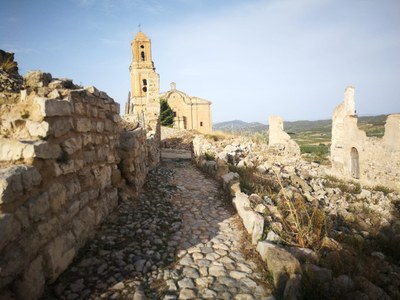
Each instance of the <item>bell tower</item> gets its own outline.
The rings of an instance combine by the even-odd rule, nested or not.
[[[149,118],[149,113],[151,120],[157,112],[157,106],[159,115],[159,102],[158,98],[159,90],[159,76],[155,71],[154,64],[152,60],[151,47],[151,40],[141,31],[139,31],[131,43],[132,55],[132,62],[129,68],[131,80],[131,95],[128,100],[125,111],[126,115],[131,115],[139,121],[144,121],[146,117]]]

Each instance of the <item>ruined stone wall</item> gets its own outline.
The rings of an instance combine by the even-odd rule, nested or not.
[[[349,178],[358,179],[363,183],[369,185],[384,185],[400,191],[400,184],[398,180],[400,173],[400,114],[395,114],[388,117],[385,127],[385,134],[383,138],[367,137],[365,132],[359,129],[357,125],[358,120],[355,114],[354,87],[347,87],[345,91],[344,101],[334,109],[332,123],[332,140],[331,151],[332,173],[341,176]]]
[[[15,293],[18,299],[36,299],[41,296],[45,282],[52,282],[65,270],[96,227],[118,204],[118,189],[124,186],[125,180],[139,189],[143,183],[149,169],[158,163],[158,143],[156,135],[147,136],[145,131],[126,131],[122,133],[119,114],[119,104],[105,94],[92,87],[85,89],[74,86],[70,80],[52,80],[50,74],[34,73],[24,79],[28,89],[21,91],[21,99],[16,103],[1,105],[0,131],[0,299],[8,292]],[[119,167],[129,165],[134,164],[134,169],[123,169],[123,179]]]
[[[152,134],[148,134],[143,128],[138,128],[133,131],[125,131],[120,134],[120,142],[119,155],[121,159],[120,166],[121,172],[127,184],[131,186],[135,191],[139,191],[145,181],[146,176],[150,170],[158,164],[160,159],[159,137]]]
[[[283,119],[279,116],[269,116],[269,146],[271,150],[275,150],[275,154],[298,156],[300,155],[300,148],[296,142],[292,140],[289,134],[284,131],[283,123]]]

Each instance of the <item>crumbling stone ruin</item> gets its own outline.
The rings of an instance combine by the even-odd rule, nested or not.
[[[387,119],[385,127],[385,134],[383,138],[367,137],[365,132],[359,129],[357,125],[358,120],[355,109],[354,92],[354,87],[347,87],[344,94],[344,99],[342,103],[335,108],[332,120],[332,132],[331,159],[333,173],[343,177],[357,179],[363,183],[369,185],[384,185],[395,189],[400,190],[400,183],[398,179],[400,176],[400,114],[396,114],[390,115]]]
[[[9,295],[14,295],[19,299],[38,299],[41,295],[45,284],[54,281],[67,267],[92,233],[94,228],[116,207],[121,196],[120,191],[124,188],[126,183],[138,192],[143,183],[147,172],[159,162],[159,135],[147,132],[144,128],[128,129],[132,125],[122,122],[119,115],[119,104],[106,94],[93,87],[83,88],[75,85],[71,80],[52,78],[51,74],[33,70],[24,77],[25,90],[13,90],[14,98],[0,103],[0,271],[0,299]]]
[[[291,139],[290,135],[286,133],[283,129],[283,119],[279,116],[274,116],[272,114],[269,118],[269,144],[270,148],[276,149],[276,153],[279,153],[288,155],[299,156],[300,154],[300,148],[296,142]]]
[[[268,152],[268,148],[241,137],[221,137],[216,140],[198,135],[193,139],[194,158],[199,167],[205,172],[219,180],[224,188],[232,196],[232,202],[261,257],[267,263],[278,299],[400,299],[399,268],[398,264],[400,223],[398,209],[400,198],[399,193],[363,188],[357,183],[346,183],[333,176],[326,176],[327,168],[318,164]]]

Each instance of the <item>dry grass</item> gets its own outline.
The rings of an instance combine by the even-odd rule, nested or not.
[[[346,182],[334,176],[329,176],[324,177],[327,181],[328,182],[324,185],[327,187],[334,188],[338,188],[344,193],[357,194],[361,193],[361,186],[358,182],[350,181]]]
[[[255,168],[239,168],[230,164],[229,169],[230,171],[238,173],[240,177],[240,185],[243,191],[248,194],[252,194],[255,193],[261,196],[268,195],[266,196],[272,197],[275,193],[279,192],[279,186],[275,180],[269,176],[263,175],[257,173]]]
[[[283,186],[279,177],[277,175],[277,180],[280,184],[282,196],[278,204],[278,207],[283,217],[281,221],[284,229],[279,234],[286,244],[304,248],[304,247],[313,249],[318,251],[321,245],[322,240],[327,234],[330,226],[325,214],[316,204],[308,204],[302,195],[298,193],[291,193],[294,195],[290,197],[286,190]]]
[[[225,139],[233,137],[233,135],[227,133],[216,131],[211,134],[208,134],[204,135],[205,138],[210,141],[218,141],[225,140]]]
[[[8,58],[8,59],[2,62],[1,67],[4,71],[8,73],[13,70],[13,69],[17,67],[17,63],[10,58]]]

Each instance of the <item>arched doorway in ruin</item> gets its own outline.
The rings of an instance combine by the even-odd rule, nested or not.
[[[357,149],[354,147],[352,147],[351,150],[351,176],[354,178],[358,179],[360,176],[359,158],[359,154]]]

